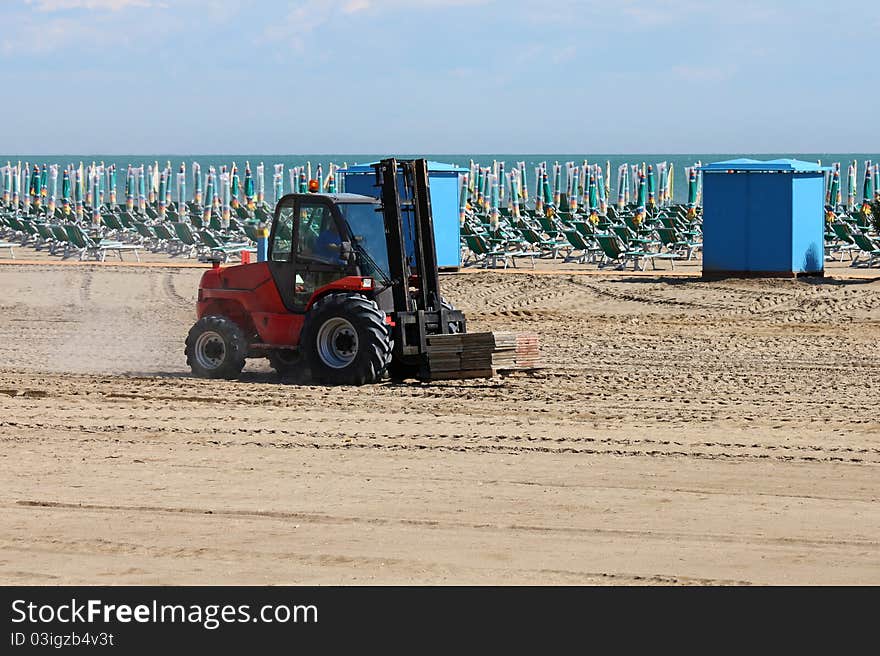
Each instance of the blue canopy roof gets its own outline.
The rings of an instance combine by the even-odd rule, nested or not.
[[[438,172],[465,173],[469,170],[458,167],[454,164],[432,161],[428,161],[428,168],[429,172]],[[351,165],[346,168],[339,169],[340,172],[347,173],[372,173],[374,170],[371,165],[379,162],[373,162],[366,164],[357,164]]]
[[[793,159],[778,159],[766,161],[744,158],[718,162],[699,167],[703,172],[725,172],[729,171],[746,172],[782,172],[793,173],[830,171],[831,167],[823,167],[815,162],[809,162]]]

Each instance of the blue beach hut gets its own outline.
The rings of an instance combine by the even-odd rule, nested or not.
[[[447,163],[428,161],[428,171],[438,266],[447,269],[457,268],[461,266],[459,207],[459,175],[468,171]],[[360,164],[337,170],[343,181],[344,192],[373,196],[377,195],[374,170],[370,164]]]
[[[815,163],[788,159],[764,161],[749,159],[737,159],[713,163],[703,167],[703,276],[775,276],[824,275],[824,171],[829,170]]]

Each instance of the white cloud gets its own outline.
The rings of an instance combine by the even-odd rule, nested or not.
[[[26,0],[26,3],[34,6],[37,11],[44,12],[52,12],[75,9],[102,10],[118,11],[126,8],[135,7],[168,6],[163,3],[158,2],[154,0]]]
[[[342,9],[343,13],[350,14],[365,10],[370,8],[371,4],[370,0],[349,0],[343,5]]]

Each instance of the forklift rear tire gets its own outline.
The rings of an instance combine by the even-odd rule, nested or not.
[[[195,376],[205,378],[238,379],[244,366],[248,348],[247,341],[241,328],[233,321],[225,317],[212,315],[201,318],[189,331],[185,344],[185,353],[187,362]]]
[[[300,347],[315,380],[329,384],[356,385],[376,383],[381,379],[391,360],[393,345],[390,328],[385,319],[385,313],[381,311],[375,302],[359,294],[352,293],[330,294],[319,299],[306,315],[301,334]]]

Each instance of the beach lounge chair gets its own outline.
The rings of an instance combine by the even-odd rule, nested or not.
[[[160,222],[151,226],[157,240],[169,255],[175,255],[183,251],[183,244],[171,231],[168,224]]]
[[[172,224],[176,235],[182,245],[181,252],[185,253],[187,258],[197,255],[203,250],[205,246],[192,230],[189,224],[182,222],[176,222]]]
[[[54,255],[55,249],[57,245],[57,240],[49,224],[43,223],[37,223],[36,226],[40,239],[40,245],[36,247],[39,249],[42,245],[47,245],[50,255]]]
[[[245,242],[234,243],[228,242],[222,242],[208,230],[203,230],[199,232],[202,241],[209,251],[211,256],[218,255],[222,255],[224,262],[227,262],[230,255],[239,254],[244,250],[256,255],[256,248]]]
[[[48,225],[55,239],[53,246],[52,255],[59,247],[63,247],[62,258],[66,258],[69,251],[72,247],[71,243],[66,231],[61,225],[53,224]]]
[[[516,262],[517,258],[529,258],[534,269],[534,258],[540,256],[539,252],[517,248],[510,249],[497,243],[493,243],[483,235],[470,234],[464,236],[468,251],[471,256],[471,263],[475,263],[484,268],[496,268],[500,262],[505,270],[509,264],[517,268]],[[465,267],[468,262],[466,258]]]
[[[843,261],[844,254],[848,254],[850,261],[854,259],[853,252],[861,249],[855,241],[847,223],[841,222],[833,222],[831,226],[834,239],[830,244],[829,249],[832,253],[837,252],[839,253],[838,261]]]
[[[110,250],[115,251],[121,261],[123,260],[122,251],[134,252],[139,263],[138,246],[115,241],[102,240],[95,242],[90,236],[86,234],[80,226],[75,224],[66,224],[64,228],[73,249],[79,252],[81,261],[92,257],[103,262],[106,258],[106,252]]]
[[[860,250],[850,266],[865,266],[870,267],[880,263],[880,244],[877,240],[873,239],[862,233],[856,232],[851,232],[852,236],[856,244]],[[860,258],[867,253],[868,259],[860,262]]]
[[[147,224],[140,222],[134,222],[134,227],[140,240],[141,246],[155,252],[162,249],[162,242],[159,241],[154,233]]]
[[[518,228],[517,230],[522,238],[529,244],[532,249],[537,248],[540,252],[540,257],[550,256],[555,260],[558,256],[560,249],[566,246],[566,242],[553,239],[545,239],[538,234],[534,229],[528,228]]]
[[[564,258],[564,262],[575,261],[582,264],[592,260],[593,254],[602,252],[600,247],[594,245],[591,240],[588,241],[581,233],[574,229],[564,231],[565,236],[572,248],[568,255]],[[581,251],[580,255],[576,257],[572,255],[576,251]]]
[[[597,234],[596,238],[606,259],[599,265],[601,269],[609,264],[618,263],[617,269],[624,269],[628,261],[633,261],[633,270],[644,270],[644,263],[640,267],[640,263],[650,259],[653,269],[657,269],[655,259],[669,260],[674,270],[674,261],[678,256],[672,253],[661,253],[639,249],[628,248],[616,234]]]
[[[690,260],[695,250],[702,248],[702,242],[694,241],[688,239],[678,234],[676,231],[669,228],[661,227],[655,230],[659,238],[661,244],[667,248],[668,252],[675,253],[682,251],[686,251],[686,255],[684,259]]]

